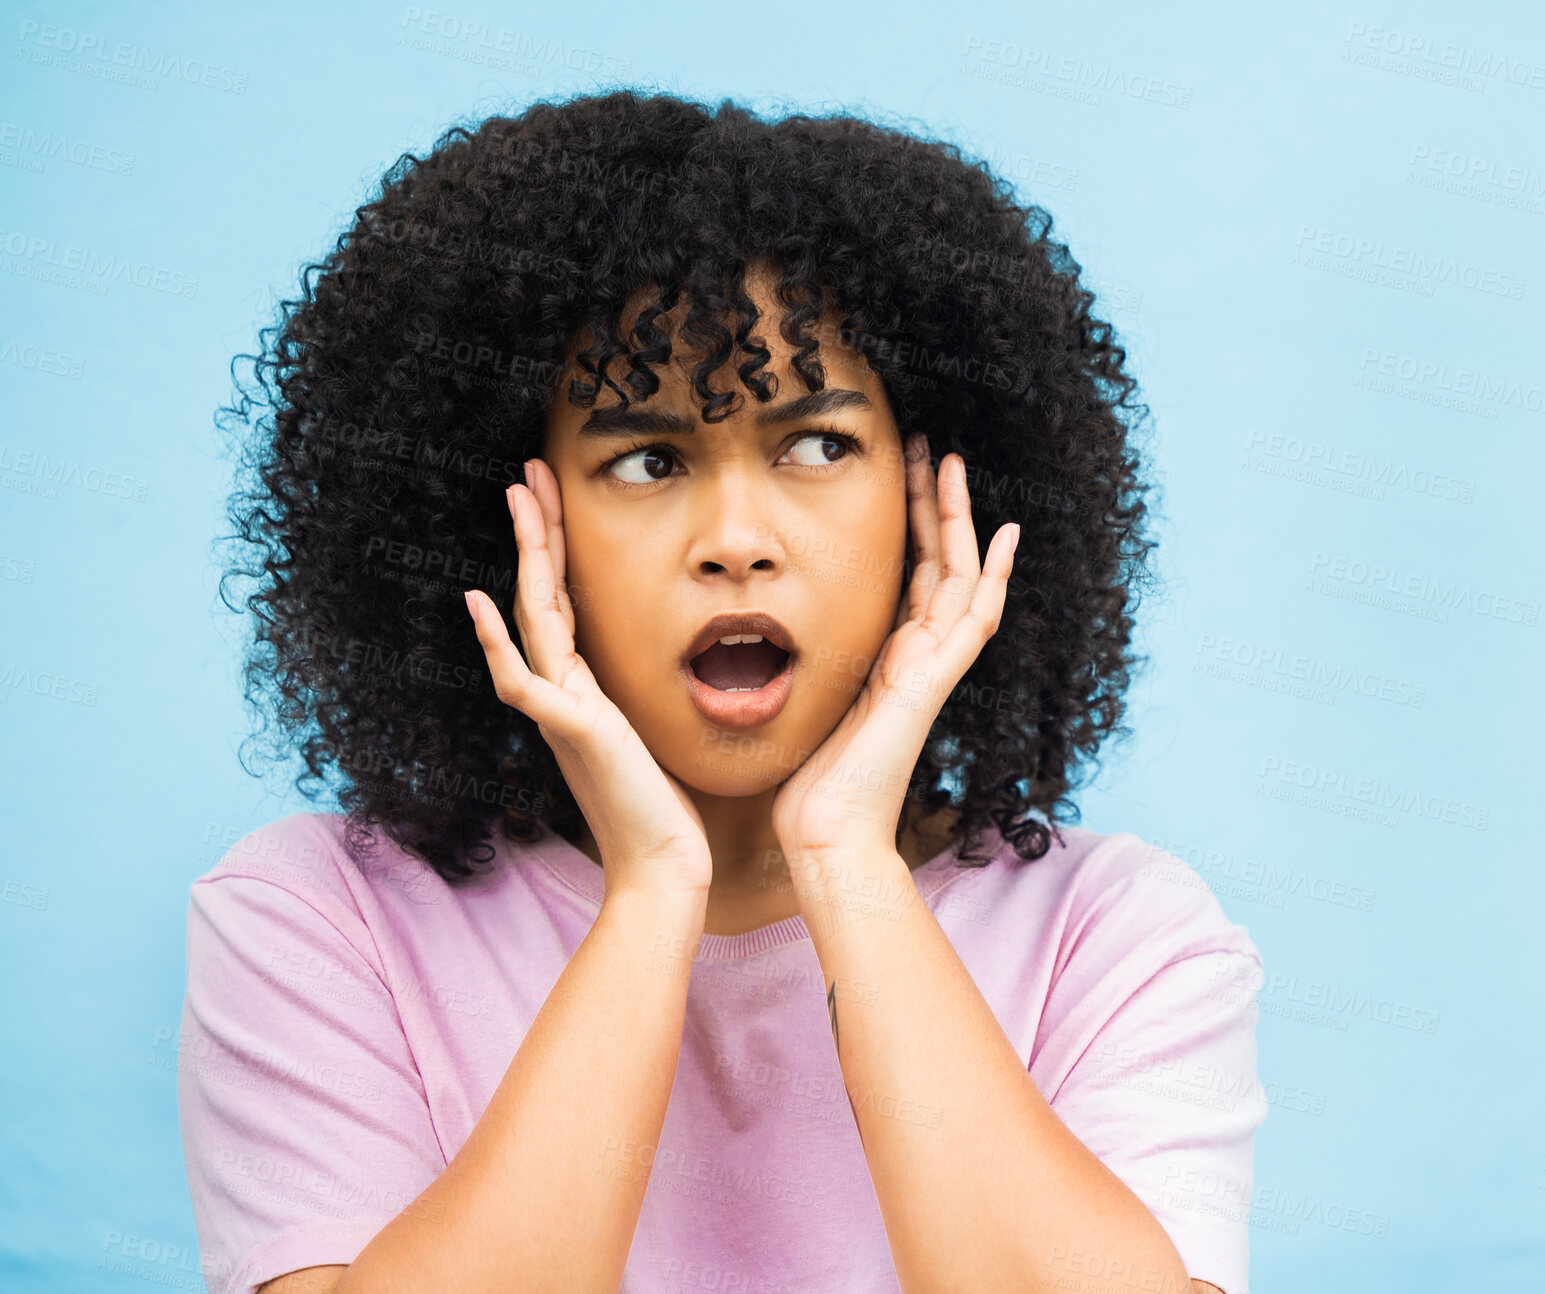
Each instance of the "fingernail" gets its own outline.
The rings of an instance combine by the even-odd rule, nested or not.
[[[506,497],[507,505],[513,522],[516,518],[516,506],[514,501],[515,487],[513,484],[506,488]]]
[[[475,624],[477,617],[476,605],[471,590],[464,590],[464,597],[469,615]]]

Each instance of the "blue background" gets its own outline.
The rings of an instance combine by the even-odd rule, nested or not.
[[[1537,5],[1137,5],[901,4],[815,13],[673,4],[666,20],[614,2],[555,11],[466,0],[423,20],[412,5],[7,5],[0,138],[0,619],[5,842],[0,862],[0,972],[5,988],[0,1150],[0,1285],[11,1291],[201,1288],[177,1124],[174,1043],[184,985],[187,888],[243,832],[310,803],[245,776],[234,755],[246,727],[237,673],[245,625],[217,602],[212,554],[229,477],[211,414],[231,394],[228,367],[403,150],[424,151],[444,126],[619,82],[766,109],[847,110],[960,143],[1050,209],[1125,338],[1154,417],[1164,595],[1143,605],[1142,645],[1152,661],[1131,692],[1133,740],[1112,748],[1083,801],[1088,828],[1135,832],[1190,861],[1263,950],[1261,1073],[1275,1104],[1258,1138],[1251,1269],[1256,1292],[1545,1288],[1545,1134],[1539,1114],[1542,878],[1527,806],[1541,785],[1538,515],[1545,285],[1545,15]],[[50,282],[72,247],[146,267],[147,286],[94,274]],[[152,65],[126,85],[79,45],[122,43]],[[79,473],[50,483],[40,457]]]

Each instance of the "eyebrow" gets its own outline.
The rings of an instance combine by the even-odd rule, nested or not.
[[[617,406],[592,411],[578,429],[579,438],[621,438],[639,434],[688,435],[697,432],[696,418],[682,414]],[[842,388],[824,388],[786,402],[761,409],[752,420],[757,427],[802,421],[847,409],[873,410],[873,404],[863,392]]]

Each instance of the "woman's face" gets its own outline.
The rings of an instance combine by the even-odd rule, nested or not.
[[[770,793],[829,735],[861,690],[870,664],[894,626],[909,528],[900,436],[882,384],[859,355],[827,342],[820,351],[827,386],[812,396],[788,363],[794,351],[779,335],[780,308],[762,280],[747,285],[763,316],[756,330],[770,350],[777,393],[765,406],[744,389],[727,363],[712,379],[715,390],[736,390],[743,402],[733,417],[705,424],[688,379],[696,355],[683,355],[678,330],[686,302],[671,314],[675,352],[656,395],[623,411],[616,393],[604,387],[589,410],[568,403],[566,372],[548,412],[543,457],[559,481],[577,651],[664,769],[702,794],[731,797]],[[793,641],[790,661],[768,646],[717,647],[690,666],[693,642],[714,616],[746,611],[771,615]],[[837,316],[829,313],[821,338],[834,338]],[[622,315],[629,327],[642,295]],[[759,687],[781,665],[783,677]]]

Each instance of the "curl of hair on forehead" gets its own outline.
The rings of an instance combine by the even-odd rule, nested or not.
[[[747,289],[748,267],[738,264],[728,271],[728,281],[712,279],[699,270],[688,273],[685,282],[654,287],[653,299],[641,309],[624,339],[621,308],[595,313],[583,321],[590,343],[574,354],[582,375],[572,379],[565,396],[577,407],[591,407],[603,388],[614,392],[621,406],[650,399],[661,387],[657,369],[673,361],[676,344],[667,319],[683,300],[688,305],[679,327],[684,347],[697,359],[690,371],[690,383],[705,422],[714,423],[734,414],[742,400],[734,391],[715,390],[712,378],[735,358],[734,377],[760,404],[772,400],[777,392],[777,376],[768,371],[773,356],[759,335],[767,323]],[[830,297],[807,269],[778,269],[774,283],[782,312],[777,322],[780,337],[793,349],[788,364],[809,391],[823,389],[826,379],[817,328],[827,316]],[[856,323],[847,315],[838,325],[837,335],[850,334]],[[609,371],[618,360],[626,371],[614,379]]]

